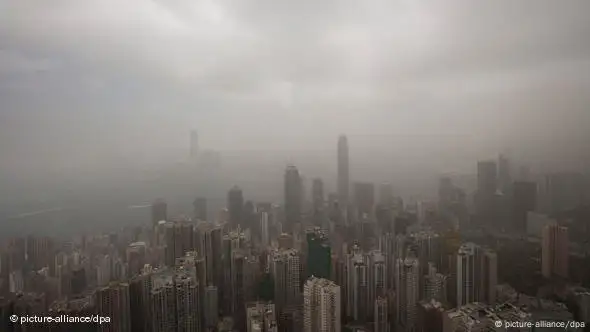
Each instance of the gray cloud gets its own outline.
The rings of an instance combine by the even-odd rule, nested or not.
[[[554,136],[579,137],[585,133],[584,123],[590,123],[588,108],[590,83],[589,1],[577,0],[562,2],[549,0],[497,1],[384,1],[168,0],[53,0],[0,0],[0,135],[3,140],[0,149],[19,160],[34,160],[38,157],[60,159],[86,159],[90,148],[98,158],[135,152],[149,154],[158,148],[183,150],[189,128],[198,127],[204,143],[215,148],[264,146],[275,147],[332,147],[335,136],[344,131],[353,135],[373,135],[374,146],[389,147],[397,139],[382,137],[416,135],[435,147],[441,136],[473,138],[469,139],[448,139],[492,150],[528,136],[529,146]],[[555,134],[556,126],[569,129]]]

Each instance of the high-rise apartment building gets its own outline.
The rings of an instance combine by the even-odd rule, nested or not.
[[[496,300],[497,272],[497,256],[495,252],[490,249],[483,248],[472,243],[465,243],[459,249],[457,254],[456,269],[456,287],[457,294],[456,298],[458,306],[460,306],[475,302],[479,302],[493,304]]]
[[[109,324],[103,324],[99,325],[99,331],[104,332],[131,332],[131,326],[130,304],[129,289],[129,283],[115,282],[107,286],[97,290],[95,296],[95,305],[97,310],[97,314],[103,317],[110,317],[111,321]]]
[[[375,321],[375,307],[377,299],[386,295],[387,287],[387,281],[388,277],[387,275],[386,258],[384,254],[377,250],[367,253],[368,273],[368,295],[367,302],[368,306],[367,311],[367,316],[370,321]]]
[[[417,322],[417,304],[420,299],[419,295],[419,261],[415,258],[397,259],[396,276],[396,296],[397,306],[396,321],[397,331],[411,332],[416,330]]]
[[[211,285],[205,288],[204,301],[204,305],[202,309],[204,312],[203,316],[204,320],[204,325],[206,329],[212,329],[216,328],[218,323],[219,309],[219,303],[218,290],[216,286]]]
[[[331,247],[327,237],[327,234],[318,228],[311,229],[313,230],[308,230],[306,234],[307,246],[307,266],[308,276],[313,276],[320,278],[331,279],[331,262],[332,256]]]
[[[306,332],[337,332],[341,331],[341,295],[340,286],[336,285],[333,281],[321,278],[311,277],[305,283],[303,291],[303,305],[304,325],[303,330]]]
[[[389,319],[388,306],[388,302],[386,297],[377,297],[374,302],[374,324],[373,322],[374,327],[373,332],[390,332]]]
[[[275,306],[272,302],[251,302],[246,305],[246,332],[278,332],[277,318]]]
[[[542,231],[542,275],[547,278],[556,277],[567,278],[569,273],[569,245],[568,228],[564,226],[554,225],[546,225]]]
[[[346,303],[346,314],[349,319],[356,321],[364,321],[367,317],[368,299],[369,285],[367,257],[356,244],[352,249],[352,252],[348,254],[346,265],[346,270],[347,274],[346,279],[346,294],[347,298]]]
[[[301,268],[299,251],[292,249],[286,249],[284,250],[276,250],[270,253],[269,264],[271,274],[274,280],[274,288],[275,302],[277,313],[281,313],[288,307],[295,307],[300,306],[300,283],[301,281],[300,276]]]
[[[205,261],[205,268],[206,280],[199,282],[204,282],[206,286],[213,285],[218,287],[222,287],[223,276],[222,253],[223,255],[222,244],[222,228],[219,226],[211,222],[201,222],[195,228],[194,237],[195,248],[197,251]]]

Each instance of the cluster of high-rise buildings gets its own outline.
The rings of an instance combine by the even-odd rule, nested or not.
[[[249,202],[238,185],[228,190],[226,207],[212,214],[204,197],[195,198],[191,216],[170,216],[166,200],[158,199],[151,205],[151,222],[142,227],[127,227],[115,234],[85,235],[66,241],[42,237],[15,238],[7,242],[0,252],[0,331],[50,331],[177,332],[226,331],[268,332],[291,331],[320,332],[363,331],[385,332],[490,331],[495,320],[567,319],[590,323],[590,272],[569,261],[590,263],[582,245],[570,241],[570,230],[578,221],[560,222],[561,213],[583,205],[585,197],[568,176],[546,178],[541,187],[526,174],[513,178],[508,158],[477,163],[477,187],[472,198],[449,177],[440,179],[437,200],[406,202],[396,195],[392,184],[351,181],[348,141],[344,135],[338,139],[337,189],[331,194],[320,177],[312,180],[309,204],[305,204],[306,186],[296,165],[285,168],[283,199],[279,202]],[[57,315],[99,315],[111,317],[111,324],[97,325],[12,326],[6,317],[31,313]],[[512,275],[530,271],[531,278],[518,282]],[[191,138],[191,156],[198,154],[196,133]]]

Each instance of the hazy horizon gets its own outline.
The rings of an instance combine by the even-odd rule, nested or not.
[[[529,165],[534,172],[569,170],[588,172],[590,164],[588,125],[590,121],[590,26],[588,1],[575,0],[564,3],[546,0],[476,2],[464,0],[428,1],[300,2],[257,0],[253,2],[196,0],[152,1],[132,0],[123,6],[113,0],[62,0],[48,4],[36,1],[0,0],[0,182],[3,202],[64,191],[76,196],[95,187],[116,188],[169,175],[167,183],[182,182],[182,173],[173,173],[189,156],[189,130],[197,129],[201,150],[220,151],[224,167],[214,195],[230,188],[227,183],[246,184],[253,179],[270,182],[263,198],[277,192],[286,163],[295,163],[307,178],[322,177],[332,187],[336,170],[336,141],[340,133],[349,136],[352,181],[396,182],[404,193],[420,193],[425,186],[434,187],[436,177],[444,173],[473,174],[477,160],[490,159],[507,150],[517,165]],[[158,197],[158,187],[144,193]]]

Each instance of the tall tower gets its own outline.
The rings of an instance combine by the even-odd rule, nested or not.
[[[324,212],[325,201],[324,186],[322,179],[318,178],[314,178],[312,184],[312,199],[313,213],[312,217],[316,226],[320,226],[322,221],[322,217]]]
[[[151,209],[151,213],[152,225],[155,226],[159,223],[158,222],[167,220],[167,202],[162,199],[158,199],[152,203]]]
[[[554,224],[545,226],[542,232],[542,273],[544,277],[549,278],[555,276],[566,278],[568,277],[569,261],[569,247],[568,228]]]
[[[387,298],[383,297],[378,297],[374,302],[374,332],[389,332],[388,309],[388,303]]]
[[[207,209],[207,202],[206,198],[200,197],[199,197],[194,200],[193,205],[193,212],[195,220],[200,220],[204,221],[208,220]]]
[[[190,158],[192,159],[196,159],[198,155],[199,148],[198,141],[198,134],[196,130],[191,130],[190,135]]]
[[[243,215],[244,203],[243,192],[238,186],[234,186],[230,190],[228,194],[228,198],[227,205],[229,213],[229,222],[231,227],[233,228],[240,224],[241,224]]]
[[[415,258],[400,259],[397,260],[396,279],[396,288],[398,291],[396,295],[397,305],[397,310],[396,325],[398,326],[398,330],[409,332],[410,331],[415,331],[417,315],[417,304],[419,300],[419,261]]]
[[[312,277],[305,283],[303,292],[304,300],[304,332],[336,332],[341,331],[341,308],[340,287],[333,282],[326,279]]]
[[[507,194],[511,187],[512,179],[510,169],[510,162],[507,156],[503,154],[500,154],[498,160],[498,187],[503,193]]]
[[[476,301],[476,275],[477,270],[476,265],[476,252],[478,248],[472,243],[468,243],[460,246],[457,256],[457,306],[459,307]]]
[[[286,250],[278,250],[270,254],[272,255],[270,262],[270,270],[274,280],[275,285],[275,303],[277,311],[280,314],[284,312],[289,307],[295,307],[299,305],[300,295],[300,271],[301,269],[299,253],[296,249],[290,249]]]
[[[349,154],[348,141],[346,136],[343,135],[338,138],[338,155],[337,159],[338,167],[338,179],[337,183],[338,191],[338,199],[341,206],[346,207],[349,202],[349,187],[350,183],[349,166]]]
[[[352,250],[347,259],[346,274],[346,293],[347,297],[346,310],[347,317],[355,321],[361,321],[365,320],[367,315],[369,291],[369,280],[368,275],[369,269],[366,255],[361,251],[360,247],[355,245]]]
[[[129,283],[114,283],[96,291],[95,297],[97,313],[105,318],[107,316],[111,318],[111,322],[105,326],[105,325],[99,327],[99,331],[117,331],[126,332],[130,331],[131,325],[130,308],[129,287]]]
[[[477,182],[476,205],[478,217],[485,223],[490,223],[494,218],[496,212],[495,207],[497,187],[497,166],[495,161],[479,161],[477,167]]]
[[[331,247],[326,234],[318,228],[306,231],[307,246],[308,250],[307,255],[307,264],[308,276],[313,276],[327,279],[331,278],[332,270],[331,272],[332,260],[332,256]]]
[[[302,203],[303,196],[302,189],[302,181],[298,170],[295,166],[291,165],[286,168],[284,179],[284,188],[285,224],[283,230],[289,233],[293,231],[293,226],[301,221]]]

